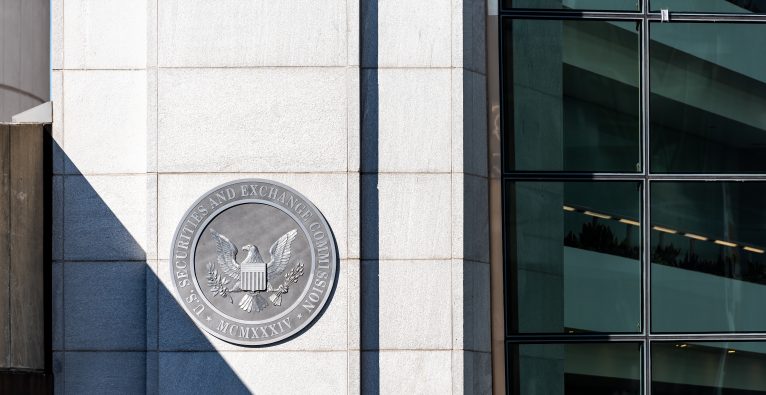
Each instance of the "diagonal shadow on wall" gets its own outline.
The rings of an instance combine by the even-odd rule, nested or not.
[[[53,189],[53,284],[52,321],[54,387],[57,394],[97,393],[102,394],[183,394],[204,392],[234,394],[251,393],[222,356],[190,319],[158,277],[158,273],[169,271],[166,260],[148,260],[146,250],[136,239],[154,237],[146,225],[155,219],[146,208],[144,193],[156,187],[156,177],[144,174],[132,175],[82,175],[60,146],[53,142],[53,155],[63,166],[54,164]],[[111,209],[119,205],[123,222]],[[164,246],[159,246],[159,256],[163,258]]]

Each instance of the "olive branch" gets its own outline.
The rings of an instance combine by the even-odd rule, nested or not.
[[[303,262],[299,260],[297,264],[293,266],[293,268],[285,274],[283,283],[279,285],[279,287],[271,292],[273,292],[269,298],[275,306],[281,305],[282,294],[287,293],[292,282],[293,283],[297,283],[299,279],[304,273],[304,266]]]
[[[213,296],[220,296],[224,298],[228,298],[232,304],[233,300],[230,294],[232,292],[225,286],[229,283],[229,279],[220,275],[212,262],[207,263],[207,281],[209,288],[210,292],[212,292]]]

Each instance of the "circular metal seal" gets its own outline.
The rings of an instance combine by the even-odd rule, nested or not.
[[[241,345],[268,345],[288,338],[298,333],[319,316],[335,285],[338,262],[334,237],[324,217],[310,201],[290,187],[269,180],[247,179],[223,184],[205,194],[186,212],[173,237],[170,264],[172,281],[185,310],[201,327],[222,340]]]

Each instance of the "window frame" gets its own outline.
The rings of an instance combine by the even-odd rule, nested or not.
[[[652,380],[652,347],[653,343],[708,341],[766,341],[766,332],[680,333],[652,333],[651,326],[651,265],[647,263],[651,256],[651,226],[641,226],[641,261],[642,319],[641,332],[633,334],[515,334],[507,333],[505,267],[505,186],[508,181],[635,181],[641,183],[641,224],[651,224],[651,190],[653,181],[766,181],[766,173],[725,174],[687,173],[651,173],[650,154],[650,61],[649,54],[651,26],[656,23],[690,22],[695,23],[725,22],[730,23],[766,23],[766,14],[733,14],[689,12],[670,13],[670,21],[663,21],[661,12],[650,10],[650,0],[640,0],[640,11],[609,11],[548,9],[519,9],[503,8],[503,1],[489,3],[487,26],[487,63],[490,184],[490,218],[492,329],[493,393],[514,393],[508,375],[507,345],[529,343],[634,342],[642,344],[642,394],[651,394]],[[516,19],[569,20],[610,20],[640,23],[639,42],[640,88],[641,171],[633,173],[550,171],[509,171],[505,166],[505,145],[503,140],[505,127],[503,63],[503,26],[506,21]]]

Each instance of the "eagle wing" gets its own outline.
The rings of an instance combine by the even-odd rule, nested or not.
[[[240,266],[236,261],[236,257],[238,249],[226,236],[220,234],[211,228],[211,232],[216,242],[217,260],[218,265],[226,275],[237,281],[240,277]]]
[[[295,238],[298,231],[294,229],[281,236],[271,247],[269,251],[271,258],[270,262],[267,265],[269,276],[277,276],[283,273],[290,259],[291,251],[291,244]]]

